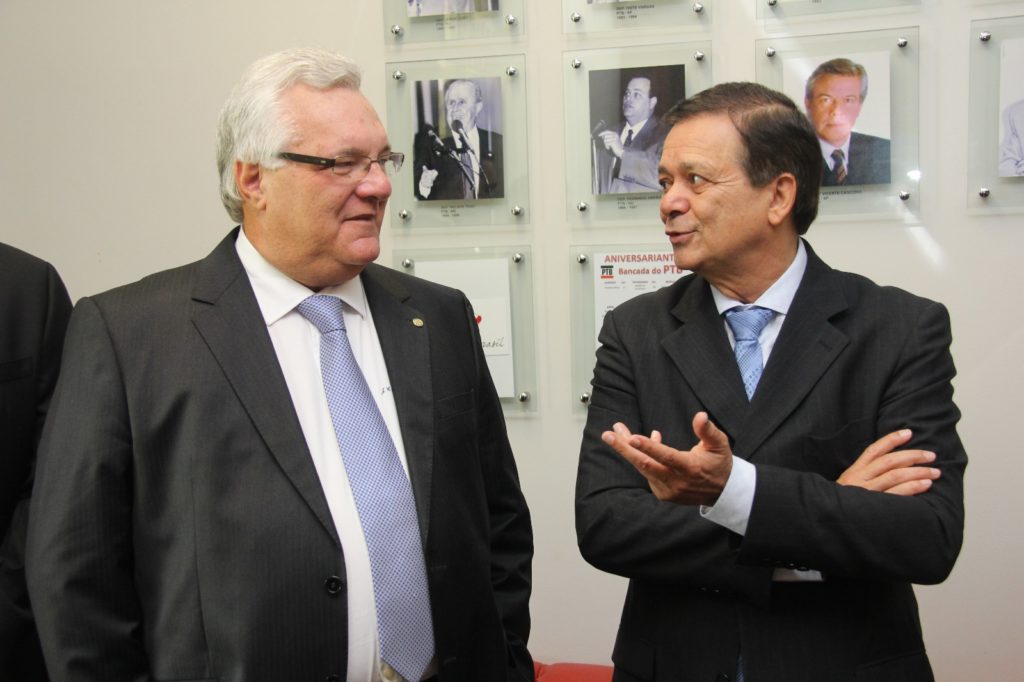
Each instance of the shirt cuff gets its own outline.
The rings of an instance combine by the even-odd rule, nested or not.
[[[716,503],[712,506],[701,505],[699,510],[702,517],[741,535],[745,534],[751,511],[756,483],[756,467],[746,460],[733,456],[731,473]]]

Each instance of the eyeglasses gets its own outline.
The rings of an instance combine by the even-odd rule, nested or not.
[[[398,152],[388,152],[375,159],[369,156],[357,155],[349,155],[332,158],[319,157],[287,152],[281,152],[278,157],[295,162],[314,165],[322,169],[329,169],[336,175],[359,181],[368,174],[373,163],[377,163],[386,174],[390,176],[398,172],[404,163],[405,154]]]

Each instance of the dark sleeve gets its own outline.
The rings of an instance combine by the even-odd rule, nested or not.
[[[63,282],[54,268],[46,262],[39,278],[21,282],[27,301],[24,309],[5,310],[3,323],[29,330],[36,346],[31,349],[33,394],[24,398],[31,401],[31,408],[25,412],[33,415],[31,438],[4,433],[6,446],[18,450],[9,456],[26,459],[24,469],[26,475],[20,483],[20,497],[14,508],[0,545],[0,677],[3,677],[6,663],[31,656],[30,650],[37,650],[25,582],[24,557],[29,499],[33,481],[36,450],[59,371],[63,344],[71,309],[71,302]]]
[[[531,568],[533,553],[532,525],[525,499],[521,491],[516,465],[508,438],[502,409],[487,366],[472,308],[466,300],[467,322],[473,331],[475,353],[474,362],[478,379],[479,411],[478,420],[479,450],[481,454],[490,523],[491,582],[499,613],[503,623],[508,650],[509,680],[534,680],[532,657],[526,649],[531,626],[529,608],[532,580]]]
[[[876,429],[878,436],[902,428],[913,429],[913,439],[904,449],[934,450],[941,477],[923,494],[907,497],[842,486],[819,475],[778,467],[758,465],[755,499],[738,560],[747,564],[787,565],[821,570],[827,575],[930,584],[941,582],[951,572],[962,543],[964,517],[963,500],[963,478],[967,457],[955,428],[961,414],[953,402],[952,378],[956,372],[950,352],[951,334],[948,314],[942,305],[929,301],[917,314],[882,396]],[[850,449],[840,438],[826,447]]]
[[[648,433],[654,428],[660,429],[668,442],[685,449],[692,444],[692,432],[687,435],[692,417],[686,405],[675,406],[679,416],[675,424],[646,424],[642,414],[650,410],[651,388],[642,373],[659,371],[637,345],[625,342],[624,330],[636,326],[634,319],[621,320],[621,308],[606,314],[600,336],[589,408],[582,441],[576,488],[576,528],[579,547],[584,559],[600,570],[633,579],[740,593],[757,602],[764,602],[770,588],[771,570],[736,565],[735,534],[699,516],[698,508],[657,500],[641,473],[600,439],[601,433],[620,421],[634,432]]]
[[[140,682],[150,679],[141,638],[141,616],[133,579],[132,506],[132,441],[123,385],[116,354],[100,311],[91,299],[81,299],[72,314],[61,373],[40,446],[36,482],[29,521],[27,560],[29,589],[51,677],[64,682],[96,682],[112,680]]]

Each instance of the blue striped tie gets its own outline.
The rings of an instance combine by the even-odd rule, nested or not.
[[[434,655],[434,639],[425,564],[412,488],[382,416],[352,352],[347,335],[343,315],[343,302],[334,296],[312,295],[296,306],[299,313],[317,327],[321,334],[320,348],[321,372],[333,425],[357,508],[369,553],[382,660],[411,682],[419,681]]]
[[[774,311],[757,306],[737,307],[725,311],[725,316],[735,338],[734,352],[743,381],[748,401],[752,398],[763,370],[763,360],[759,337],[762,330],[773,317]]]

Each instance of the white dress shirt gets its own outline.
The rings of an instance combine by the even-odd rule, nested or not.
[[[734,455],[732,470],[726,485],[715,504],[711,507],[701,506],[700,511],[702,516],[741,535],[745,534],[752,507],[756,483],[756,466]],[[762,330],[758,339],[762,350],[763,360],[765,367],[806,269],[807,257],[805,246],[800,239],[795,258],[785,272],[752,304],[772,310],[776,313],[773,318]],[[724,313],[729,309],[746,305],[728,297],[712,285],[711,292],[718,311],[721,315],[731,346],[735,348],[735,340],[732,330],[724,319]],[[786,569],[775,569],[773,580],[781,581],[823,580],[819,571],[798,571]]]
[[[347,682],[383,682],[369,554],[332,422],[320,371],[320,331],[296,310],[296,306],[314,292],[281,273],[257,252],[242,229],[236,242],[236,250],[248,276],[267,327],[342,546],[345,565],[348,627],[348,657]],[[316,293],[336,296],[344,302],[344,319],[352,351],[374,396],[407,475],[408,467],[395,404],[382,351],[360,277],[356,277],[341,285],[326,288]],[[436,673],[436,665],[432,663],[426,675]]]
[[[472,167],[473,188],[475,196],[479,197],[480,167],[480,137],[479,130],[475,125],[470,129],[464,129],[469,145],[469,149]],[[461,136],[455,133],[454,138],[457,150],[461,153],[463,145]]]

